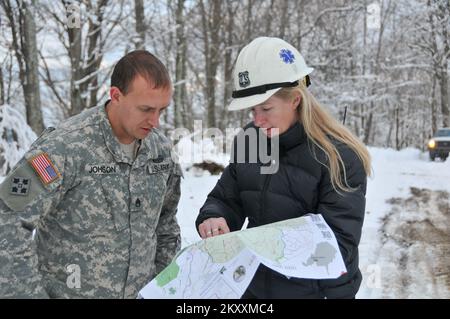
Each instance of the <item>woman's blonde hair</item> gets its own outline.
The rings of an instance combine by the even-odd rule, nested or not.
[[[365,145],[344,126],[335,119],[326,111],[309,91],[301,80],[298,86],[290,88],[284,88],[278,91],[275,95],[285,100],[293,99],[297,96],[297,92],[301,95],[301,100],[297,110],[300,120],[309,139],[320,149],[325,153],[328,163],[321,163],[314,154],[316,160],[328,168],[330,175],[332,185],[336,191],[354,191],[354,189],[347,184],[346,172],[344,163],[336,147],[329,138],[332,138],[345,144],[356,153],[363,165],[366,175],[371,176],[371,164],[370,155]]]

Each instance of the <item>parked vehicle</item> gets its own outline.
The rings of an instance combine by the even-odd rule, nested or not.
[[[442,128],[437,130],[434,136],[429,140],[428,145],[429,155],[431,160],[434,161],[436,157],[438,157],[445,161],[449,155],[450,149],[450,128]]]

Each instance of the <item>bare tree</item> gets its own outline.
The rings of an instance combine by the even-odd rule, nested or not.
[[[388,19],[393,10],[395,10],[395,4],[390,0],[381,0],[381,12],[380,27],[378,32],[378,36],[376,44],[376,53],[374,59],[374,63],[372,69],[373,75],[377,76],[381,73],[381,63],[383,43],[383,37],[385,29],[387,25]],[[365,127],[364,134],[363,142],[368,145],[372,133],[373,119],[375,104],[372,99],[370,102],[370,107],[368,111],[368,116]],[[375,96],[377,87],[373,85],[370,90],[371,96]]]
[[[66,116],[78,113],[85,108],[95,105],[106,94],[105,85],[111,71],[110,62],[129,50],[146,47],[163,59],[174,79],[174,108],[164,116],[165,124],[192,128],[193,119],[205,118],[208,126],[224,128],[230,125],[245,125],[250,119],[247,111],[228,112],[225,107],[230,103],[232,88],[232,70],[238,53],[242,47],[258,36],[280,36],[298,48],[310,66],[314,67],[311,90],[326,107],[341,121],[342,111],[348,105],[347,126],[369,144],[400,148],[411,145],[423,146],[425,138],[442,125],[450,126],[448,63],[450,54],[449,23],[450,15],[449,0],[335,0],[298,1],[276,0],[171,0],[135,1],[87,0],[40,0],[36,8],[31,0],[3,0],[0,6],[0,44],[5,57],[0,63],[0,102],[22,102],[21,89],[27,106],[36,101],[24,91],[36,92],[37,84],[31,76],[39,63],[38,71],[44,83],[40,96],[47,107],[60,106]],[[49,23],[38,23],[37,41],[33,45],[32,27],[20,23],[28,21],[26,8],[35,9],[41,20]],[[376,28],[368,27],[367,6],[379,5],[380,23]],[[29,58],[24,53],[32,52],[37,43],[39,57]],[[79,26],[71,25],[67,22],[78,14]]]
[[[108,0],[86,0],[80,1],[60,0],[60,3],[42,3],[43,16],[52,19],[54,23],[52,30],[56,35],[65,49],[70,63],[70,86],[69,90],[70,104],[64,112],[70,116],[80,113],[84,109],[98,104],[98,92],[100,87],[106,79],[99,80],[100,68],[107,44],[114,40],[112,33],[121,21],[123,14],[123,1],[112,2]],[[56,84],[53,80],[51,70],[45,67],[44,77],[53,92],[57,91]],[[59,102],[60,98],[55,94]]]
[[[144,5],[143,0],[136,0],[134,1],[135,5],[135,20],[136,31],[137,35],[136,36],[135,45],[136,49],[144,49],[145,47],[145,36],[146,32],[145,13],[145,9]]]
[[[285,38],[286,32],[286,30],[289,26],[289,19],[290,15],[288,15],[289,2],[288,0],[284,0],[280,2],[281,8],[281,19],[280,23],[279,32],[278,36],[281,38]]]
[[[185,34],[185,23],[183,14],[184,10],[185,0],[177,0],[175,13],[176,29],[176,61],[175,70],[174,115],[174,126],[178,127],[182,125],[187,126],[187,121],[183,122],[183,113],[185,120],[188,116],[185,114],[186,88],[186,70],[187,66],[186,62],[187,46]]]
[[[233,83],[232,82],[233,56],[232,57],[233,51],[235,20],[235,16],[239,6],[235,4],[233,0],[227,0],[226,4],[225,39],[225,48],[223,68],[224,77],[223,88],[223,99],[222,106],[223,106],[220,119],[219,128],[223,130],[226,126],[228,121],[228,112],[226,108],[230,101],[232,90]]]
[[[410,46],[418,53],[424,55],[432,71],[427,73],[431,75],[430,81],[432,85],[430,88],[430,97],[431,121],[432,133],[434,133],[439,125],[439,114],[442,114],[442,126],[450,126],[449,98],[448,85],[449,87],[448,62],[450,55],[450,47],[448,38],[450,25],[450,5],[448,0],[441,0],[435,1],[427,0],[423,16],[417,14],[418,20],[414,25],[416,29],[416,36],[410,40]]]
[[[3,75],[3,71],[1,65],[0,67],[0,105],[3,105],[5,102],[4,82]]]
[[[205,92],[207,108],[207,125],[210,127],[216,127],[216,79],[222,47],[221,46],[221,41],[220,34],[223,17],[222,16],[222,0],[209,0],[208,2],[209,8],[206,7],[203,0],[199,0],[199,5],[202,23],[203,39],[203,51],[205,59],[205,77],[206,82],[205,87]]]
[[[275,0],[270,0],[270,3],[266,10],[265,17],[266,24],[265,27],[265,34],[270,34],[270,33],[272,29],[272,25],[274,14],[274,10]]]
[[[12,37],[12,44],[19,67],[19,75],[23,90],[25,102],[27,122],[36,134],[40,134],[44,128],[43,119],[41,109],[39,81],[38,64],[38,56],[36,40],[35,9],[35,1],[24,1],[16,0],[14,5],[11,0],[5,0],[0,3],[8,19]]]
[[[450,24],[450,1],[440,0],[436,1],[437,5],[436,12],[437,27],[439,30],[442,37],[442,57],[439,66],[439,70],[436,75],[440,82],[441,98],[441,109],[443,117],[443,127],[450,127],[450,121],[449,88],[448,61],[450,57],[450,46],[449,42]]]

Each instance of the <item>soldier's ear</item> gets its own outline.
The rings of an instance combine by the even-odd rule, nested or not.
[[[122,95],[120,89],[114,86],[113,85],[110,89],[110,99],[115,102],[118,102],[120,99]]]

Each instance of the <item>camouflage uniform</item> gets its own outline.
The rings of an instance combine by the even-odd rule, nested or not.
[[[47,129],[0,185],[0,297],[40,297],[65,298],[136,298],[139,290],[170,262],[180,246],[180,230],[176,220],[176,208],[179,200],[181,169],[171,159],[169,142],[156,128],[142,142],[135,161],[126,155],[115,137],[103,106],[98,106],[66,121],[56,129]],[[36,157],[41,158],[46,155],[50,164],[45,168],[51,176],[51,181],[45,180],[43,172],[32,167]],[[79,286],[75,276],[79,270]]]

